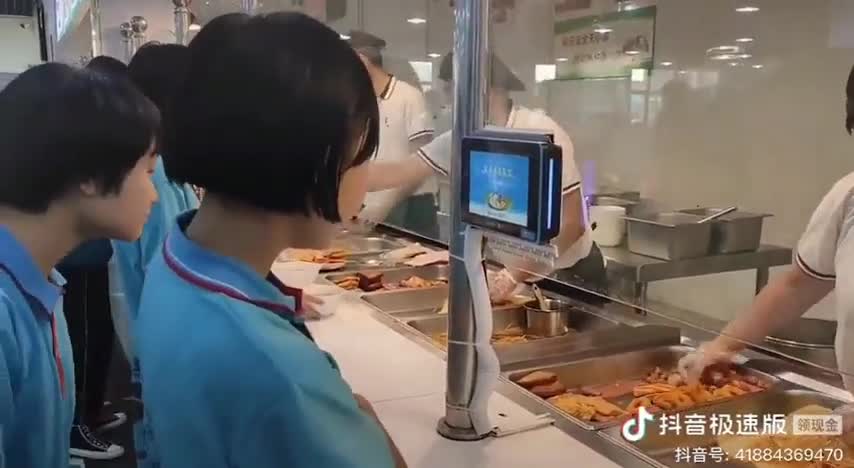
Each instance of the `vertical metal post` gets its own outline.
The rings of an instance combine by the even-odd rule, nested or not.
[[[258,2],[257,0],[241,0],[242,8],[243,12],[252,15],[256,14],[257,10]]]
[[[133,33],[131,41],[133,48],[131,58],[135,52],[147,42],[147,34],[146,34],[148,26],[147,20],[141,16],[133,16],[130,21],[131,28]]]
[[[120,33],[124,49],[125,62],[129,63],[133,56],[135,51],[133,43],[133,31],[130,22],[125,22],[120,24]]]
[[[102,33],[100,0],[91,0],[90,12],[91,34],[91,57],[93,58],[103,54],[103,44]]]
[[[452,198],[450,243],[450,297],[448,321],[449,329],[447,372],[446,415],[439,425],[439,431],[443,436],[458,440],[473,440],[482,437],[475,432],[468,412],[473,394],[477,368],[477,359],[475,346],[457,343],[472,343],[474,336],[474,319],[471,300],[471,292],[464,262],[464,225],[461,219],[461,162],[460,151],[462,138],[483,126],[485,122],[485,110],[487,83],[485,72],[488,58],[488,46],[489,13],[488,0],[456,0],[455,5],[454,75],[453,144],[451,168],[450,172]]]
[[[182,45],[187,45],[189,42],[189,29],[191,18],[189,7],[188,9],[189,0],[173,0],[174,10],[174,20],[176,43]]]

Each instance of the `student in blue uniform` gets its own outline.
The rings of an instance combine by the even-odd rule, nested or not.
[[[127,421],[126,413],[105,411],[105,396],[114,343],[114,331],[110,303],[108,265],[113,255],[110,239],[98,239],[85,242],[60,261],[56,268],[66,281],[63,302],[74,359],[76,400],[74,423],[71,430],[70,454],[77,457],[96,459],[115,459],[124,453],[124,448],[101,438],[101,434],[119,427]],[[87,64],[86,68],[114,79],[128,80],[127,66],[117,59],[107,56],[97,56]]]
[[[130,332],[128,336],[121,337],[131,368],[131,379],[134,386],[135,397],[139,398],[139,371],[131,336],[138,309],[148,263],[159,253],[164,240],[178,214],[198,207],[198,198],[189,185],[176,183],[167,177],[162,159],[169,155],[162,155],[158,159],[152,179],[159,196],[140,238],[134,242],[114,242],[116,266],[124,300],[119,304],[117,318],[122,322],[117,329]],[[155,44],[142,47],[134,56],[129,65],[129,75],[133,83],[162,111],[166,109],[183,79],[188,66],[189,52],[186,46],[174,44]],[[134,425],[134,441],[137,454],[147,454],[147,439],[140,421]]]
[[[166,118],[166,171],[178,181],[204,186],[206,193],[198,211],[181,215],[159,254],[149,266],[135,329],[135,341],[141,368],[145,421],[157,448],[147,462],[164,468],[217,467],[392,468],[406,466],[367,401],[354,396],[331,357],[316,346],[301,317],[301,292],[280,283],[268,273],[278,254],[285,248],[322,248],[328,246],[341,219],[356,214],[364,199],[368,161],[378,142],[377,102],[368,74],[356,54],[338,34],[316,20],[294,12],[251,17],[240,14],[227,15],[211,21],[190,44],[191,58],[186,84],[176,96]]]
[[[157,109],[128,82],[58,64],[44,64],[25,71],[0,92],[0,467],[67,468],[69,464],[69,441],[75,397],[73,360],[61,298],[64,280],[52,267],[82,242],[103,238],[133,239],[139,236],[156,195],[150,178],[155,162],[153,151],[159,120]]]

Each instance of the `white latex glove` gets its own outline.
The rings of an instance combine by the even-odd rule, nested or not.
[[[689,385],[699,382],[705,370],[712,366],[717,365],[728,364],[732,362],[735,353],[717,342],[713,341],[702,344],[696,351],[685,356],[678,362],[678,371]]]
[[[489,289],[489,295],[492,302],[501,302],[511,297],[519,285],[518,282],[507,269],[503,269],[497,273],[488,273],[487,278]]]
[[[836,415],[842,416],[842,431],[844,440],[849,443],[854,439],[854,403],[850,403],[834,409],[833,414]]]

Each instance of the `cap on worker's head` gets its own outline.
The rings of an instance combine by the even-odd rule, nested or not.
[[[348,40],[351,46],[355,49],[371,48],[374,49],[384,49],[386,46],[386,41],[368,32],[357,30],[352,30],[349,34],[349,38]]]
[[[500,88],[509,91],[524,91],[526,88],[524,84],[510,68],[495,54],[489,53],[488,58],[489,80],[489,85],[495,88]],[[439,78],[444,81],[451,81],[453,78],[453,51],[445,55],[440,65]]]
[[[383,67],[383,60],[382,51],[386,46],[386,41],[372,34],[362,31],[354,30],[350,32],[348,41],[353,49],[366,58],[372,64],[379,67]]]

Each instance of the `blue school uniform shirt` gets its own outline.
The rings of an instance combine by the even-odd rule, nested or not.
[[[158,158],[152,179],[159,198],[153,207],[140,239],[134,242],[114,241],[115,258],[118,268],[124,300],[123,308],[129,319],[131,326],[137,314],[146,269],[150,261],[157,255],[165,238],[178,214],[198,207],[200,202],[190,186],[186,184],[176,184],[167,178],[162,159]]]
[[[0,441],[0,468],[36,467],[41,468],[67,468],[69,464],[69,437],[74,411],[74,376],[72,352],[61,300],[63,278],[57,273],[52,271],[50,280],[41,273],[31,256],[6,228],[0,225]]]
[[[150,264],[135,330],[147,430],[153,437],[157,460],[149,460],[149,466],[168,468],[241,468],[348,468],[353,467],[392,468],[394,464],[387,438],[377,422],[361,410],[331,357],[317,347],[301,320],[289,312],[298,308],[298,298],[272,279],[264,279],[243,264],[204,249],[186,237],[183,230],[192,218],[193,212],[182,215],[166,242],[163,252]]]

